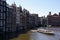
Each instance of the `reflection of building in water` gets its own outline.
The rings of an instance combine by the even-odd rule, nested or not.
[[[49,14],[47,17],[47,21],[48,25],[56,26],[60,26],[60,12],[58,16],[56,13],[53,15],[52,16],[50,11]]]

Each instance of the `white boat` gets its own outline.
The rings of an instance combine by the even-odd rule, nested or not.
[[[51,35],[54,35],[54,32],[50,30],[40,29],[38,29],[38,32]]]
[[[31,32],[37,32],[39,30],[31,30]]]

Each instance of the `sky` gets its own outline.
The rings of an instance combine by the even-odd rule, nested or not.
[[[23,7],[21,8],[24,8],[28,10],[29,10],[30,13],[33,14],[31,13],[37,14],[41,17],[42,16],[47,16],[51,10],[52,14],[56,13],[59,14],[60,10],[60,0],[7,0],[7,3],[11,5],[12,4],[15,2],[18,7],[19,5]]]

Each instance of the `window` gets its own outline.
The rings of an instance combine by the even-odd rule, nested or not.
[[[3,26],[2,21],[1,19],[0,21],[0,26],[2,27]]]
[[[1,12],[3,12],[4,8],[5,7],[1,6]]]
[[[4,6],[4,11],[6,11],[6,8]]]
[[[0,0],[0,4],[1,6],[1,2]]]
[[[5,13],[0,13],[0,19],[5,19]]]
[[[3,2],[3,5],[6,6],[6,4],[7,3]]]
[[[0,12],[1,10],[1,5],[0,7]]]
[[[8,31],[8,28],[6,26],[6,31]]]
[[[7,18],[6,22],[8,23],[12,23],[12,19],[11,18]]]
[[[9,28],[7,27],[12,27],[12,24],[11,23],[7,23],[6,27]]]
[[[2,4],[4,2],[1,2],[1,6]]]

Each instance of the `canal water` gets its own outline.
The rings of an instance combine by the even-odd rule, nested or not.
[[[54,31],[55,33],[55,35],[48,35],[40,33],[37,32],[29,34],[32,36],[30,36],[30,40],[60,40],[60,28],[49,28],[49,29]]]
[[[18,40],[60,40],[60,28],[49,28],[50,30],[53,30],[55,32],[55,35],[46,35],[46,34],[43,34],[38,32],[29,32],[25,34],[25,36],[23,36],[22,35],[21,36],[19,35],[19,37],[15,38],[16,40],[18,39]],[[28,36],[29,36],[29,39],[28,39]],[[19,39],[19,38],[22,38],[22,39]],[[24,37],[26,37],[24,38]],[[24,34],[23,35],[24,35]],[[26,39],[25,39],[26,38]],[[14,39],[13,39],[14,40]]]

